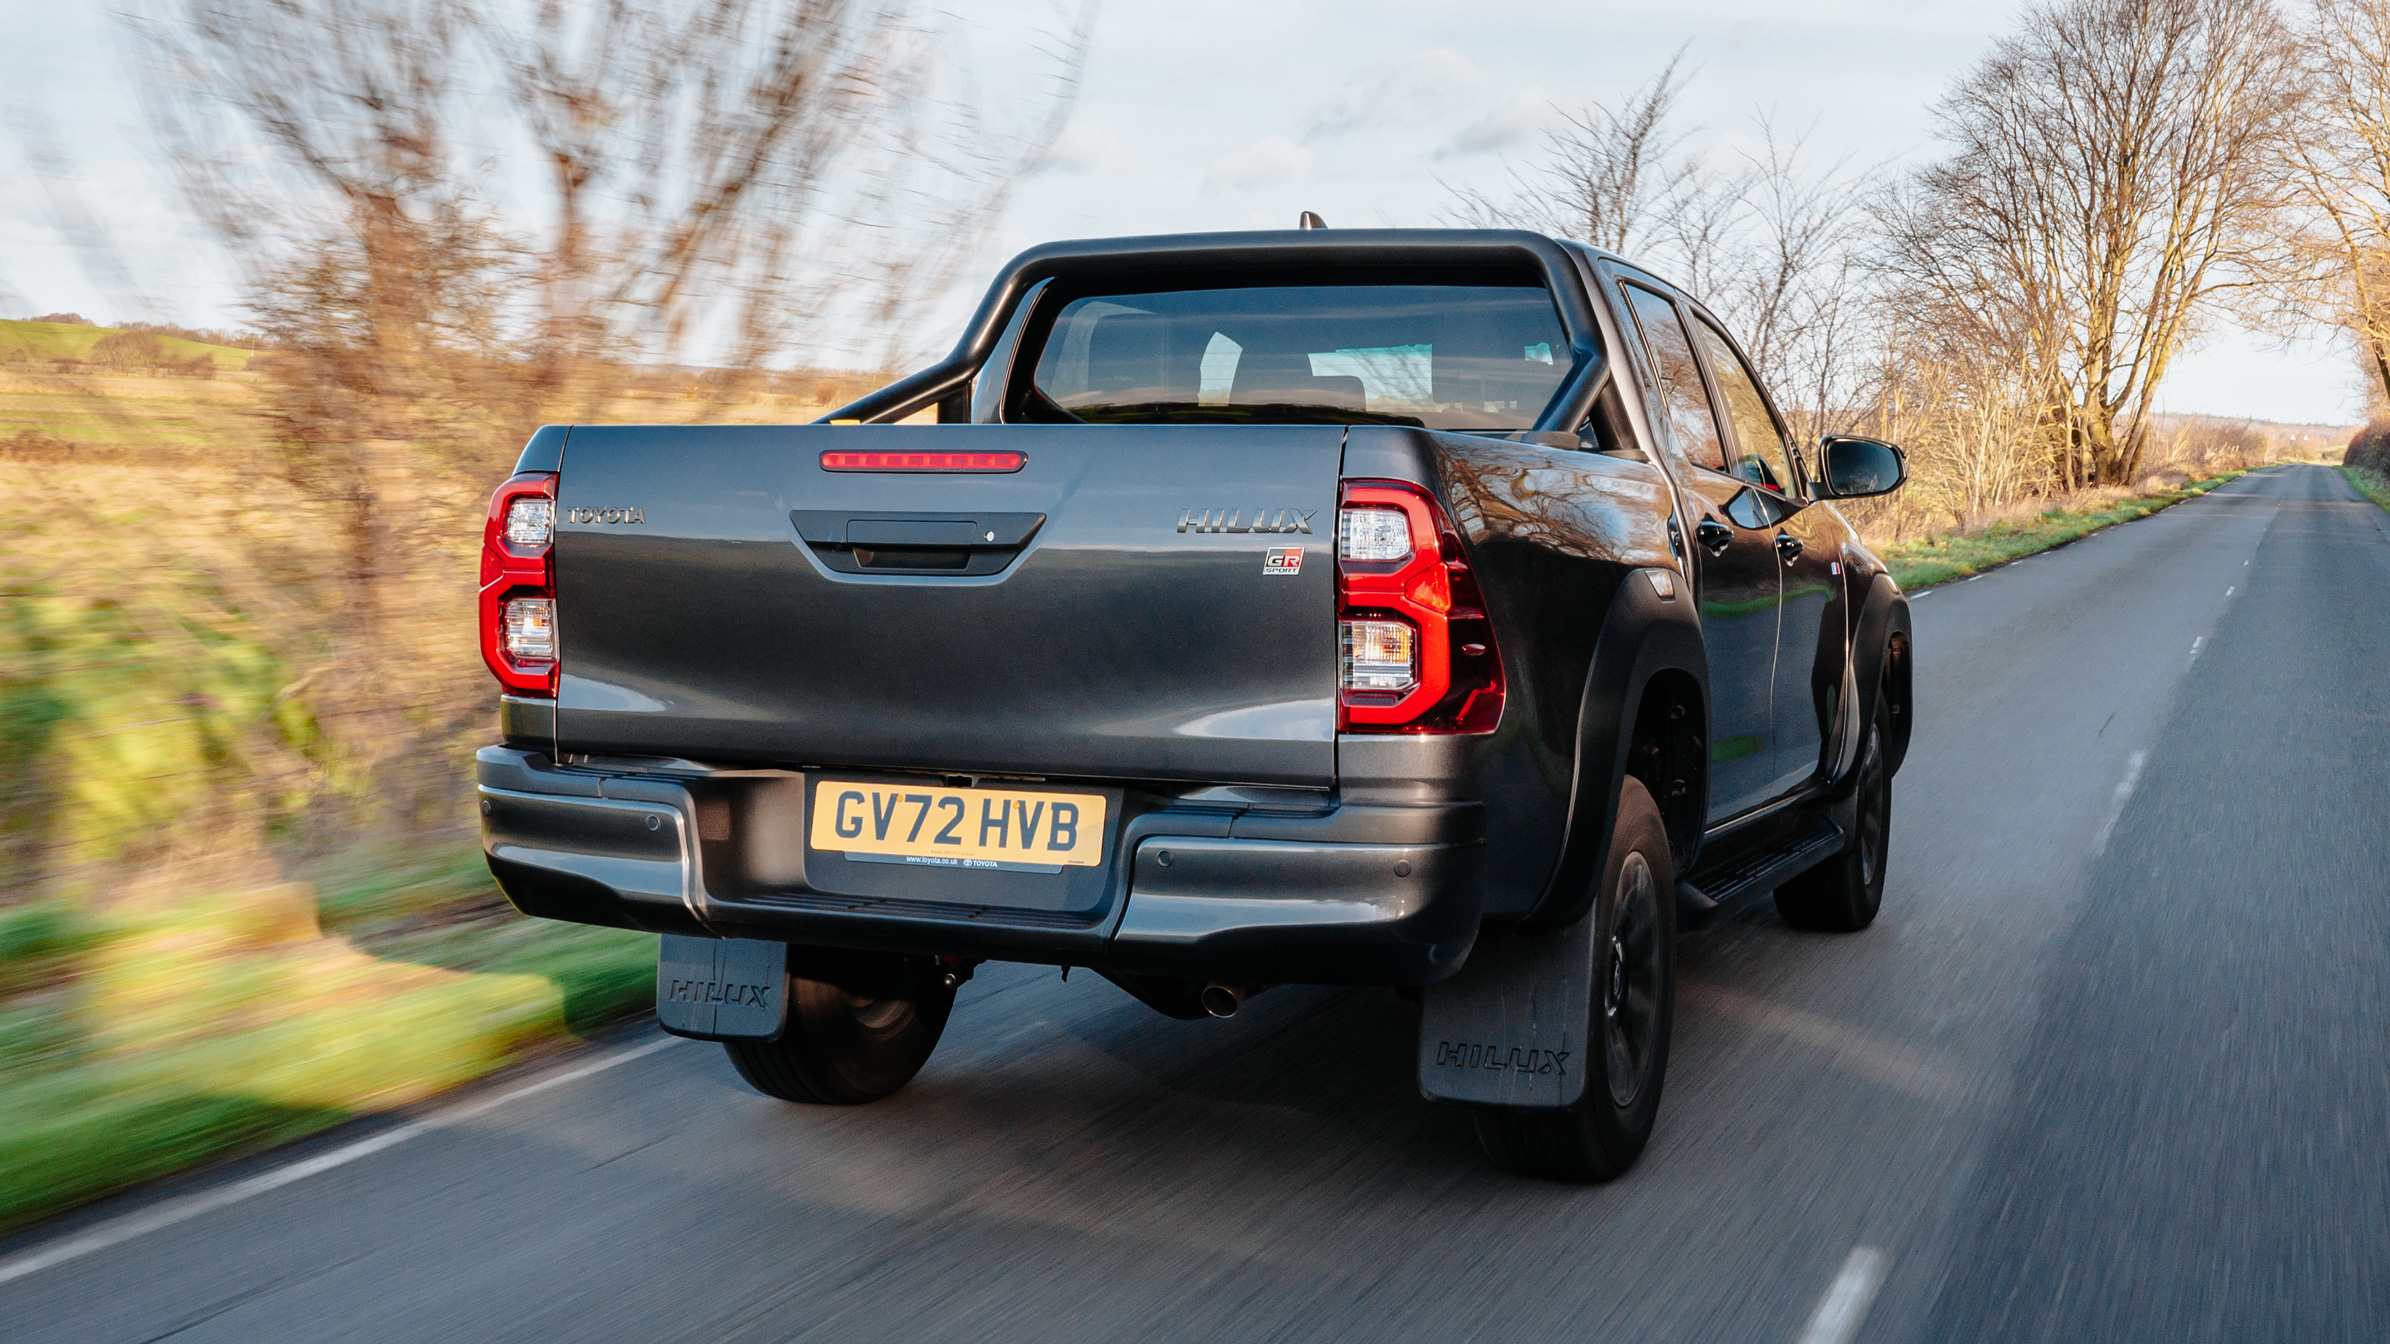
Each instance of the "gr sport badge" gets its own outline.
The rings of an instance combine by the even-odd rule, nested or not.
[[[1265,556],[1263,572],[1266,576],[1284,575],[1289,576],[1299,575],[1303,553],[1303,547],[1278,547],[1268,549]]]

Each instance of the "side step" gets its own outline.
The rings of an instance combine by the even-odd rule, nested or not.
[[[1841,851],[1849,841],[1845,832],[1831,822],[1817,817],[1809,829],[1775,847],[1745,856],[1729,867],[1706,876],[1701,887],[1684,880],[1677,885],[1677,918],[1679,933],[1707,928],[1733,917],[1773,892],[1778,885]]]

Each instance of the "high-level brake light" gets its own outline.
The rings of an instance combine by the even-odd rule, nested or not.
[[[480,647],[485,661],[506,691],[520,695],[554,697],[560,664],[554,602],[553,545],[557,480],[555,473],[522,473],[507,479],[493,494],[485,523],[478,604]]]
[[[1020,471],[1026,465],[1026,454],[1016,451],[968,452],[824,451],[819,458],[822,470],[836,472],[908,473],[1011,473]]]
[[[1504,684],[1499,651],[1459,535],[1435,497],[1413,483],[1391,481],[1347,481],[1339,514],[1337,572],[1339,615],[1340,727],[1349,732],[1481,732],[1494,730],[1503,712]]]

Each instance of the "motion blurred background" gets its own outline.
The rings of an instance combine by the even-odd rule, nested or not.
[[[1792,20],[1767,7],[1604,6],[1599,17],[1499,5],[1460,17],[1424,4],[1215,5],[1163,15],[1033,3],[928,7],[905,0],[159,0],[105,13],[7,0],[0,75],[0,705],[0,1229],[170,1170],[411,1101],[634,1014],[652,1001],[652,939],[515,918],[481,869],[467,785],[494,703],[476,652],[472,598],[484,500],[534,426],[555,421],[809,420],[945,344],[1001,256],[1045,237],[1287,226],[1307,207],[1344,226],[1525,226],[1618,248],[1707,296],[1757,358],[1800,433],[1875,432],[1910,448],[1914,484],[1857,518],[1912,582],[1929,582],[2146,510],[2251,465],[2339,457],[2355,422],[2390,398],[2390,166],[2390,0],[2094,2],[1936,13],[1866,3]],[[2116,92],[2086,121],[2082,86]]]

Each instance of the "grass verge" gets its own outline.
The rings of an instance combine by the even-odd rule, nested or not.
[[[2246,473],[2236,469],[2186,484],[2178,490],[2123,500],[2098,510],[2052,509],[2022,523],[2000,522],[1977,534],[1945,534],[1885,547],[1882,554],[1897,584],[1910,591],[1974,574],[2072,541],[2099,529],[2146,516],[2198,495]]]
[[[2390,479],[2360,467],[2342,466],[2337,468],[2352,485],[2373,502],[2386,509],[2390,509]]]
[[[62,902],[16,908],[0,926],[0,1130],[0,1230],[196,1164],[289,1141],[356,1117],[420,1101],[652,1005],[655,940],[648,935],[519,919],[500,899],[471,851],[427,866],[331,879],[317,892],[299,884],[192,898],[160,911],[89,916]]]

